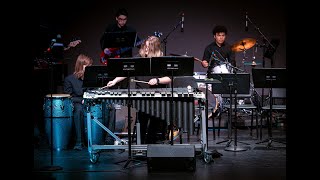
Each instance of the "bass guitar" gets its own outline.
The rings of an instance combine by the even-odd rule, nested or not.
[[[129,50],[133,48],[131,47],[126,47],[124,48],[106,48],[104,52],[103,50],[100,54],[100,62],[105,65],[107,65],[109,57],[110,58],[120,58],[120,54]],[[141,45],[147,38],[137,41],[134,47]],[[156,36],[160,38],[162,35],[162,33],[160,32],[154,32],[154,34],[152,35]]]

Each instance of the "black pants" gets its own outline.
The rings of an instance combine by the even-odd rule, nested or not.
[[[103,106],[107,109],[106,110],[102,109],[106,112],[105,121],[105,125],[110,131],[114,133],[115,131],[116,115],[116,110],[114,106],[109,104],[107,104]],[[107,145],[113,145],[115,140],[108,132],[106,132],[105,143]]]
[[[166,130],[167,128],[166,121],[159,118],[153,117],[155,116],[150,116],[149,114],[143,113],[139,111],[138,113],[138,117],[137,117],[140,123],[141,143],[144,144],[154,144],[158,141],[162,141],[165,140]]]
[[[74,124],[76,135],[76,145],[79,145],[84,143],[84,122],[83,115],[84,111],[83,106],[81,103],[73,103],[74,107],[74,116],[73,118]]]

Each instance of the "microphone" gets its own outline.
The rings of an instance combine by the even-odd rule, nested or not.
[[[59,42],[58,43],[58,39],[52,39],[51,42],[50,49],[54,48],[55,47],[63,47],[64,46],[63,43]]]
[[[55,42],[56,44],[56,39],[53,38],[51,41],[51,42],[48,48],[47,47],[47,51],[51,51],[51,50],[54,46]]]
[[[213,50],[210,57],[210,63],[209,61],[208,67],[212,66],[211,65],[212,60],[214,60],[216,56]]]
[[[181,32],[184,32],[184,12],[182,12],[181,17]]]
[[[55,47],[64,47],[64,44],[62,42],[62,38],[61,34],[57,34],[55,39],[54,37],[51,41],[50,49],[51,47],[51,49]]]
[[[213,58],[217,56],[215,54],[213,50],[211,54],[210,60],[215,59]]]
[[[245,31],[248,32],[248,13],[246,10],[245,15]]]

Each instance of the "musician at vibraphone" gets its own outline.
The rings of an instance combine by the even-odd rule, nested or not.
[[[162,141],[166,140],[166,137],[167,133],[166,133],[169,129],[167,126],[167,122],[163,119],[160,118],[160,116],[156,116],[145,110],[149,107],[145,105],[148,104],[151,106],[149,100],[137,99],[136,98],[136,101],[134,96],[130,96],[132,97],[131,99],[137,103],[133,103],[133,107],[137,108],[138,112],[137,119],[138,117],[140,123],[141,137],[141,143],[144,144],[154,144],[158,142],[156,141]],[[141,90],[150,88],[154,89],[155,88],[165,88],[169,83],[170,85],[171,79],[168,77],[154,77],[150,78],[148,81],[138,80],[134,80],[135,83],[136,81],[136,87]],[[109,82],[108,83],[106,87],[110,87],[122,80],[126,78],[124,77],[118,77],[113,80]],[[133,90],[130,91],[137,94],[137,91]],[[157,137],[158,132],[160,135],[160,137]],[[148,78],[149,77],[147,75],[144,79]]]
[[[145,111],[138,111],[138,116],[141,126],[140,125],[141,135],[141,144],[152,144],[156,143],[157,139],[157,134],[159,130],[161,135],[159,139],[160,141],[165,139],[167,125],[166,121],[161,120],[160,118],[144,112]],[[161,42],[159,37],[154,36],[150,36],[143,42],[139,51],[139,57],[156,57],[163,56],[163,52],[161,46]],[[166,76],[164,77],[155,77],[145,76],[143,77],[135,77],[136,87],[137,89],[144,88],[166,88],[171,82],[171,78]],[[125,79],[125,77],[117,77],[111,81],[109,81],[106,87],[111,87]],[[147,136],[145,135],[147,130]]]

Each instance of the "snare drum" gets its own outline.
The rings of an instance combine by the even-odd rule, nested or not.
[[[217,110],[219,109],[220,105],[220,99],[217,95],[212,93],[213,92],[208,89],[208,106],[209,110],[210,108],[212,109],[212,113],[215,115]],[[199,88],[199,90],[205,93],[206,93],[206,89],[204,88]]]
[[[207,75],[206,72],[194,72],[193,75],[194,73],[193,77],[196,79],[206,79]]]
[[[194,77],[196,79],[202,79],[203,80],[207,78],[207,73],[205,72],[194,72],[193,78]],[[199,88],[205,88],[205,86],[206,88],[205,83],[197,82],[198,89]]]
[[[73,105],[71,100],[71,96],[68,94],[49,94],[45,96],[44,105],[45,128],[49,143],[52,144],[54,149],[58,151],[65,149],[67,149],[71,135],[72,123],[73,109]],[[53,133],[52,131],[53,139],[53,143],[51,143],[51,118],[52,119],[52,123]]]

